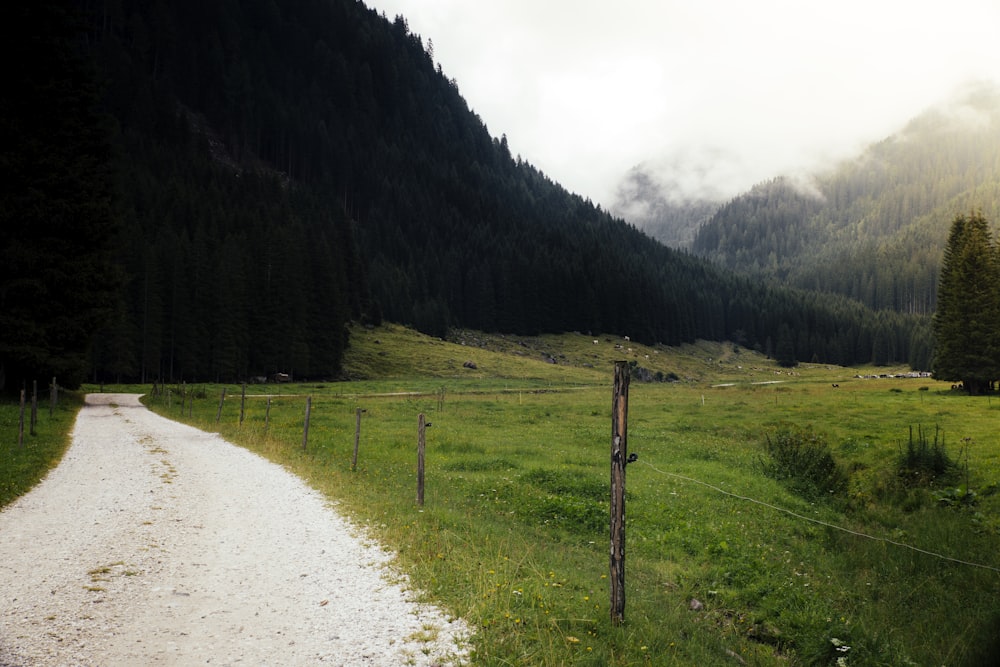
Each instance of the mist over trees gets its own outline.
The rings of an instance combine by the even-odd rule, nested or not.
[[[702,339],[727,340],[796,361],[902,363],[928,368],[931,349],[926,316],[872,310],[849,298],[785,287],[715,266],[686,252],[670,249],[579,196],[571,194],[520,156],[511,156],[505,137],[492,135],[402,16],[390,21],[356,0],[304,0],[294,5],[263,0],[148,2],[133,0],[46,1],[40,5],[79,9],[81,29],[62,41],[96,64],[102,113],[114,120],[108,128],[88,114],[73,120],[101,130],[109,147],[103,168],[86,170],[89,175],[111,174],[94,192],[105,208],[85,235],[112,238],[101,225],[121,225],[112,265],[124,275],[123,287],[109,279],[87,321],[70,329],[87,342],[72,358],[76,377],[103,380],[234,381],[283,370],[298,378],[337,378],[346,346],[348,322],[396,321],[442,337],[453,325],[514,334],[571,331],[628,335],[637,341],[673,344]],[[55,309],[34,325],[61,331]],[[38,32],[48,28],[38,13],[27,13],[24,22]],[[89,283],[66,277],[60,287],[73,295]],[[7,295],[17,277],[9,270],[1,287]],[[3,328],[5,355],[18,342]],[[34,86],[48,85],[48,71],[38,71]],[[83,227],[54,234],[76,240]],[[25,212],[16,206],[4,209],[13,221]],[[64,313],[76,313],[74,304],[54,301]],[[108,257],[100,240],[91,258]],[[73,248],[87,256],[91,247],[82,243]]]
[[[946,104],[918,115],[900,132],[868,148],[862,155],[806,180],[782,178],[763,183],[726,203],[699,229],[690,250],[730,269],[778,279],[796,287],[845,295],[873,309],[929,316],[936,308],[940,264],[951,220],[961,211],[982,210],[989,220],[1000,220],[1000,90],[993,84],[976,84]]]

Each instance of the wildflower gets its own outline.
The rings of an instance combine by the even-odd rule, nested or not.
[[[851,647],[841,640],[837,638],[831,638],[831,644],[835,647],[838,652],[845,653],[849,652]]]
[[[579,643],[580,641],[579,639],[573,636],[567,636],[566,639],[567,642],[573,644]]]

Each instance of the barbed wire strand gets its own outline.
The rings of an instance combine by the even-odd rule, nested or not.
[[[892,545],[950,562],[1000,573],[1000,567],[996,567],[955,558],[884,537],[874,536],[800,514],[791,510],[749,497],[731,492],[714,485],[689,477],[675,473],[664,471],[645,461],[636,461],[643,463],[654,471],[663,475],[673,477],[703,486],[722,494],[740,500],[760,505],[805,521],[863,538]]]

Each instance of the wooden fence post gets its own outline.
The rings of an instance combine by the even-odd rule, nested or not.
[[[226,388],[223,387],[220,397],[217,413],[216,424],[220,423],[221,419],[221,415],[226,392]]]
[[[246,387],[245,381],[242,385],[241,403],[239,424],[241,427],[244,421],[245,413]]]
[[[309,426],[311,410],[311,396],[308,396],[306,402],[304,426],[302,446],[303,450],[307,450],[307,446]]]
[[[36,434],[38,393],[37,386],[37,380],[33,380],[33,386],[31,408],[30,433],[33,436],[37,435]]]
[[[357,464],[361,424],[361,414],[366,411],[356,407],[356,427],[355,431],[353,453],[351,469],[352,471],[356,470]]]
[[[265,433],[269,427],[269,417],[271,408],[272,396],[267,396],[267,402],[265,416]]]
[[[624,621],[625,597],[625,468],[629,460],[627,456],[627,427],[628,393],[630,376],[628,361],[616,361],[615,366],[612,411],[610,528],[610,610],[612,625],[621,625]]]
[[[49,416],[52,417],[55,408],[57,403],[58,397],[58,389],[55,375],[52,380],[50,387],[50,399]]]
[[[417,502],[421,507],[424,503],[424,483],[425,461],[425,432],[426,426],[424,413],[418,414],[418,449],[417,472]]]
[[[22,448],[24,444],[25,398],[25,390],[23,387],[20,391],[20,406],[19,417],[18,440],[18,447]]]

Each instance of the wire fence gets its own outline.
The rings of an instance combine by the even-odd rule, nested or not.
[[[840,526],[818,519],[806,516],[788,509],[746,496],[731,492],[709,483],[679,474],[662,470],[645,461],[639,461],[654,471],[662,475],[672,477],[703,486],[723,495],[747,502],[763,506],[798,519],[852,535],[858,537],[879,542],[906,549],[949,562],[1000,573],[1000,567],[992,566],[960,559],[924,549],[888,538],[875,536]]]

